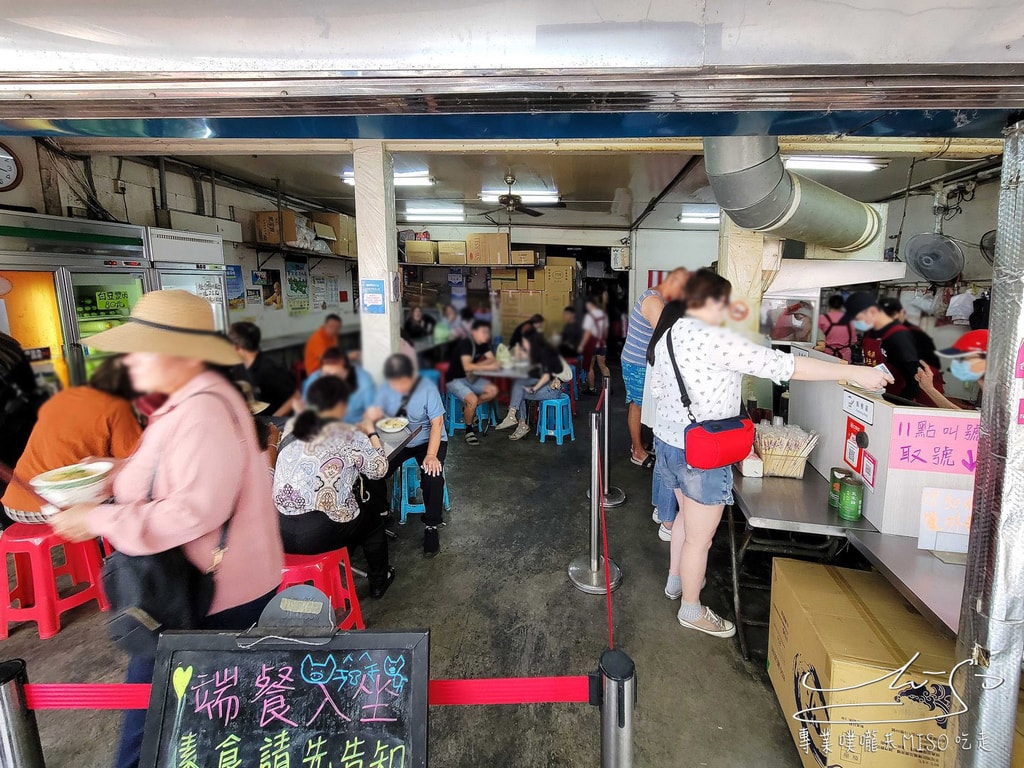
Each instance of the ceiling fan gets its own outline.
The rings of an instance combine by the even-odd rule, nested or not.
[[[498,196],[499,207],[478,215],[490,217],[494,214],[504,212],[510,217],[515,213],[522,213],[532,217],[544,216],[543,212],[523,204],[522,196],[513,194],[513,186],[516,182],[516,176],[510,171],[504,175],[504,181],[508,188],[508,193]],[[536,207],[565,208],[567,204],[554,199],[550,202],[536,203]]]

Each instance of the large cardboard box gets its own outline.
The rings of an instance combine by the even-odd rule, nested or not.
[[[438,251],[438,246],[436,242],[421,240],[407,240],[405,243],[405,262],[417,264],[433,264],[437,263]]]
[[[509,237],[507,233],[483,233],[467,235],[466,243],[467,247],[467,263],[474,266],[489,265],[509,265]]]
[[[778,558],[773,563],[768,659],[769,675],[805,768],[945,768],[954,766],[960,732],[955,719],[942,716],[957,704],[948,680],[955,656],[954,642],[941,635],[878,574]]]
[[[545,270],[541,268],[530,268],[522,269],[517,269],[518,277],[518,289],[523,290],[543,291],[546,289]]]
[[[512,290],[518,287],[517,282],[518,278],[516,270],[509,268],[493,268],[490,270],[491,284],[492,289],[497,290]]]
[[[449,265],[465,265],[468,263],[467,258],[467,245],[465,241],[438,241],[438,263]]]
[[[332,251],[335,255],[346,256],[354,256],[352,242],[354,238],[354,218],[345,214],[329,212],[312,212],[311,217],[313,222],[329,226],[334,230],[335,239],[331,244]]]
[[[536,253],[532,250],[513,250],[510,254],[510,263],[513,265],[520,265],[531,266],[536,265]]]
[[[561,292],[571,292],[574,287],[574,272],[573,268],[564,266],[550,266],[545,269],[546,289]]]
[[[546,259],[546,266],[550,267],[554,266],[567,267],[574,270],[577,266],[577,261],[575,257],[570,257],[548,256]]]
[[[256,242],[276,245],[297,240],[296,212],[288,209],[282,209],[279,214],[278,210],[256,212],[254,216],[255,234]]]
[[[543,293],[538,291],[520,291],[519,304],[520,313],[527,318],[535,314],[541,314],[543,310]]]

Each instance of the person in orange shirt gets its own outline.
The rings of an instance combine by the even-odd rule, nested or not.
[[[305,372],[307,376],[319,369],[321,364],[321,357],[325,351],[338,346],[338,340],[341,328],[341,318],[337,315],[332,313],[327,315],[322,326],[315,331],[306,342],[304,353],[304,362]]]
[[[143,431],[130,401],[137,395],[122,364],[122,355],[105,360],[94,372],[87,385],[62,390],[43,404],[25,450],[14,468],[14,475],[27,483],[38,474],[75,463],[90,457],[124,459],[133,452]],[[8,516],[15,521],[29,523],[46,523],[33,496],[12,483],[3,495],[2,504]]]

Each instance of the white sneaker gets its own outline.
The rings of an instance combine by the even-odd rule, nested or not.
[[[670,542],[672,538],[672,529],[668,527],[662,523],[659,528],[658,534],[658,538],[662,541],[666,542]]]
[[[524,423],[520,423],[518,427],[515,430],[510,436],[510,440],[516,441],[526,436],[530,432],[530,428],[528,424]]]
[[[657,507],[654,507],[652,515],[652,519],[655,523],[659,523],[661,522],[659,516],[659,511]]]
[[[684,619],[677,614],[677,618],[681,626],[699,631],[715,637],[730,638],[734,636],[736,632],[734,623],[720,617],[708,607],[704,605],[702,615],[697,619],[692,621]]]
[[[517,425],[518,424],[518,420],[514,411],[510,410],[508,414],[503,421],[494,428],[499,431],[509,429]]]

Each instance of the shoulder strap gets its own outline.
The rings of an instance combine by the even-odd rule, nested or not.
[[[670,360],[673,368],[680,394],[680,398],[682,403],[687,410],[691,422],[696,423],[696,419],[692,413],[691,406],[691,401],[687,391],[675,357],[673,346],[672,329],[669,329],[666,336],[666,341]]]
[[[403,396],[398,409],[395,415],[398,417],[407,418],[407,407],[412,397],[415,393],[421,381],[421,377],[417,376],[412,387],[407,394]]]
[[[883,334],[879,340],[883,342],[890,338],[901,331],[910,331],[907,327],[899,323],[896,323]]]

